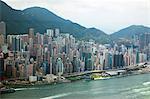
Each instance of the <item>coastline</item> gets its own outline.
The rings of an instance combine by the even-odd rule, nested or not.
[[[26,98],[39,99],[43,99],[50,98],[54,96],[60,96],[58,95],[72,93],[65,97],[60,97],[58,98],[67,99],[72,99],[73,95],[77,96],[75,97],[79,99],[85,98],[83,99],[92,99],[93,95],[96,95],[93,93],[99,93],[95,96],[99,98],[95,98],[97,99],[111,99],[113,96],[113,99],[119,99],[125,96],[132,97],[126,99],[132,99],[134,98],[130,95],[133,94],[141,97],[136,99],[142,99],[143,95],[142,96],[141,92],[147,92],[150,86],[149,85],[149,78],[150,74],[142,74],[140,75],[136,75],[119,78],[110,79],[106,80],[102,80],[88,81],[82,80],[76,81],[72,83],[59,84],[53,85],[45,85],[22,88],[15,88],[16,92],[11,94],[2,95],[3,98],[7,98],[20,99],[26,94],[28,96],[24,98]],[[118,98],[115,98],[114,95],[117,95]],[[106,93],[107,97],[105,97],[105,95],[102,95]],[[140,92],[138,91],[137,93],[137,90],[140,90]],[[143,98],[146,99],[150,99],[148,98]],[[105,88],[106,90],[103,89]],[[109,94],[112,93],[114,94]],[[144,89],[146,90],[143,90]],[[102,94],[99,94],[100,93]],[[129,94],[130,93],[132,94]],[[123,94],[125,95],[122,95]]]
[[[49,83],[44,81],[31,82],[27,81],[22,81],[16,82],[18,81],[12,82],[7,82],[3,83],[6,87],[13,88],[21,88],[28,87],[37,86],[48,85],[52,85],[64,83],[69,83],[81,80],[82,80],[86,79],[82,76],[84,75],[78,75],[80,76],[71,77],[67,77],[66,80],[68,81],[62,81],[64,80],[60,81],[57,81]],[[137,67],[134,71],[134,69],[125,70],[127,71],[125,73],[121,73],[116,75],[113,75],[109,78],[111,79],[125,77],[135,75],[146,74],[150,73],[150,66],[148,65],[140,67],[137,69]],[[114,71],[116,72],[119,70]],[[106,72],[108,72],[107,70]]]
[[[45,85],[58,85],[58,84],[62,84],[63,82],[62,83],[55,82],[55,83],[39,83],[39,84],[33,84],[33,83],[30,83],[30,84],[22,84],[21,82],[20,84],[12,84],[11,82],[10,84],[5,84],[5,87],[13,88],[16,89],[16,88],[30,88],[30,87],[39,87],[40,86],[41,87],[41,86],[45,86]],[[121,75],[121,76],[114,76],[109,79],[106,80],[110,80],[110,79],[117,79],[117,78],[128,77],[128,76],[134,76],[134,75],[150,74],[150,72],[143,72],[143,73],[132,73],[132,74]],[[71,80],[71,82],[68,82],[68,83],[73,83],[73,82],[80,81],[80,80],[85,80],[84,78],[81,78],[81,77],[72,77],[73,80]],[[90,80],[90,81],[94,81],[94,80]],[[70,79],[69,80],[70,80]]]

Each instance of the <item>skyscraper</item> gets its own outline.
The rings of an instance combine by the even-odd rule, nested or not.
[[[0,34],[2,34],[6,36],[6,26],[5,22],[1,21],[0,24]]]
[[[51,37],[55,36],[54,35],[54,31],[51,29],[47,29],[47,35]]]
[[[54,37],[57,37],[60,33],[59,29],[57,27],[54,32]]]
[[[29,38],[34,38],[34,28],[30,28],[29,31]]]
[[[79,70],[78,71],[79,67],[79,62],[76,56],[74,56],[73,59],[72,63],[73,67],[73,72],[78,72]]]
[[[147,47],[148,47],[148,46],[150,42],[150,33],[143,33],[145,34],[140,34],[139,36],[140,50],[142,50]]]
[[[1,21],[0,24],[0,35],[3,35],[4,39],[5,42],[6,40],[6,26],[5,22]]]
[[[105,54],[105,59],[104,63],[105,61],[104,65],[105,65],[103,69],[112,69],[112,54],[111,54],[107,52]]]
[[[122,68],[124,65],[124,61],[123,54],[119,53],[118,54],[114,54],[112,57],[113,57],[113,60],[112,65],[114,69]]]
[[[61,59],[62,58],[58,58],[57,60],[56,67],[56,74],[60,75],[63,74],[64,70],[63,71],[64,67],[63,63]]]
[[[0,49],[1,47],[4,43],[4,35],[0,34]]]
[[[4,59],[2,58],[0,58],[0,81],[3,80],[4,74]]]

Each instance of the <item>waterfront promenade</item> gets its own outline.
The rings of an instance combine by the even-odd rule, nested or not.
[[[120,70],[124,70],[133,71],[143,67],[144,66],[149,66],[150,68],[150,62],[144,62],[146,63],[141,63],[130,66],[128,66],[121,68],[117,69],[105,70],[94,70],[90,71],[78,72],[73,73],[69,74],[65,74],[62,76],[67,77],[72,77],[84,75],[89,74],[96,73],[100,73],[105,72],[103,73],[108,72],[125,72]],[[147,63],[146,65],[144,64]]]

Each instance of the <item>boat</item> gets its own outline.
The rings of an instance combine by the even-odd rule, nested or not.
[[[15,92],[15,89],[13,88],[1,88],[0,90],[0,94],[13,93]]]
[[[112,78],[111,77],[107,75],[108,76],[101,76],[103,75],[96,73],[98,74],[92,74],[90,78],[93,80],[104,80]]]
[[[81,77],[87,81],[91,81],[91,79],[90,75],[85,75]]]
[[[95,77],[97,78],[93,78],[93,80],[103,80],[110,79],[110,77]]]

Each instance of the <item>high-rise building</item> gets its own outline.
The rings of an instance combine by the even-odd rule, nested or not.
[[[56,64],[56,74],[59,75],[63,74],[64,70],[64,66],[62,61],[61,58],[58,58]]]
[[[45,61],[42,63],[42,67],[44,75],[49,74],[50,74],[50,69],[49,65],[47,61]]]
[[[29,64],[27,68],[27,75],[29,76],[33,76],[33,70],[34,64]]]
[[[93,65],[92,64],[92,58],[91,60],[92,54],[90,53],[83,53],[83,59],[85,63],[85,68],[84,66],[85,71],[88,71],[92,70],[93,66],[92,68]]]
[[[6,67],[6,74],[7,78],[12,78],[13,77],[12,70],[13,72],[12,68],[12,64],[7,64]]]
[[[0,80],[1,82],[4,78],[4,58],[0,58]]]
[[[21,49],[21,40],[19,35],[11,35],[12,40],[11,44],[12,42],[12,50],[15,51],[20,51]],[[23,47],[23,46],[22,45],[22,47]]]
[[[142,63],[147,61],[147,54],[141,53],[139,53],[139,62]]]
[[[73,47],[75,46],[75,39],[71,34],[70,36],[70,46]]]
[[[54,32],[54,37],[55,37],[59,36],[60,32],[60,31],[57,27]]]
[[[107,52],[106,51],[105,55],[104,68],[102,69],[112,69],[112,54],[111,54]]]
[[[30,28],[29,31],[29,38],[34,38],[34,28]]]
[[[50,29],[47,29],[47,35],[51,37],[55,36],[54,35],[54,30]]]
[[[3,35],[5,40],[6,40],[6,26],[5,22],[1,21],[0,24],[0,35]]]
[[[3,44],[4,46],[4,35],[0,34],[0,49]]]
[[[79,62],[78,58],[75,56],[74,55],[72,63],[73,67],[73,72],[78,72],[79,70],[80,63]]]
[[[112,65],[113,63],[113,68],[117,69],[118,68],[122,68],[124,65],[124,59],[123,54],[122,54],[118,53],[120,54],[115,54],[114,53],[113,58],[112,61],[113,59]]]
[[[144,49],[144,48],[148,47],[148,46],[150,42],[150,33],[143,33],[145,34],[140,34],[139,37],[140,50]]]

